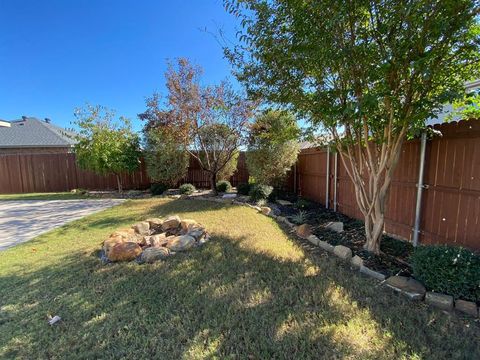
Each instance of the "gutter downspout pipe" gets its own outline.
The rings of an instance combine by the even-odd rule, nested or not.
[[[425,162],[426,140],[426,132],[423,132],[421,136],[420,158],[419,169],[419,173],[417,187],[416,203],[415,214],[415,220],[413,232],[413,237],[412,242],[414,247],[418,246],[419,240],[420,229],[421,213],[422,193],[425,186],[423,182],[424,174]]]
[[[337,209],[337,182],[338,156],[338,151],[335,152],[334,161],[334,207],[333,209],[336,213]]]
[[[327,210],[329,207],[329,188],[330,182],[329,184],[330,170],[330,148],[327,144],[326,163],[326,195],[325,206]]]

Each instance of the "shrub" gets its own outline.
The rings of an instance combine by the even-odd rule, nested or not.
[[[443,245],[441,246],[424,246],[416,248],[412,258],[412,262],[414,275],[418,280],[422,281],[429,290],[453,295],[454,297],[472,301],[480,301],[480,256],[476,255],[470,251],[463,248]]]
[[[252,201],[266,200],[272,192],[274,187],[267,185],[260,184],[256,184],[251,187],[251,188],[249,192],[249,195]]]
[[[248,183],[242,183],[237,185],[237,193],[241,195],[249,195],[250,189],[251,189],[251,185]]]
[[[217,192],[219,192],[223,193],[231,191],[232,187],[229,181],[225,180],[220,180],[222,181],[217,182],[216,187]]]
[[[162,183],[155,183],[151,185],[150,190],[152,194],[152,195],[156,196],[157,195],[162,195],[167,189],[168,191],[168,186]]]
[[[187,183],[186,184],[182,184],[179,188],[179,190],[180,194],[190,195],[194,193],[196,189],[194,185]]]
[[[308,209],[309,209],[312,203],[307,200],[301,198],[296,201],[295,206],[298,209],[303,209],[301,210]]]
[[[306,211],[301,210],[296,214],[291,217],[291,218],[293,222],[294,223],[298,225],[304,224],[307,221],[308,215]]]

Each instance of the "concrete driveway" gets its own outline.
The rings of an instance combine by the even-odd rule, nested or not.
[[[49,201],[41,200],[0,201],[0,251],[20,243],[26,242],[39,235],[72,221],[119,204],[125,200],[119,199],[111,199],[85,200],[81,199],[79,200],[53,200]]]

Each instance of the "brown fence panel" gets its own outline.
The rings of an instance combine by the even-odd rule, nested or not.
[[[69,191],[76,188],[82,188],[92,190],[115,190],[117,186],[117,180],[113,174],[99,175],[82,169],[77,165],[75,155],[63,153],[55,154],[28,154],[0,155],[0,193],[6,194],[19,193],[50,192]],[[147,189],[150,185],[151,181],[147,174],[145,163],[142,161],[138,170],[130,174],[121,174],[122,185],[125,190],[132,189]],[[191,183],[200,188],[210,188],[209,174],[200,168],[197,161],[191,157],[187,175],[180,183]],[[241,153],[238,160],[237,170],[230,179],[231,183],[235,186],[243,182],[248,182],[248,173],[245,162],[245,154]]]

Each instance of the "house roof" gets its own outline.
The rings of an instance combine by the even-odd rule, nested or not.
[[[10,127],[0,127],[0,148],[44,147],[71,147],[76,143],[75,138],[75,133],[61,128],[52,124],[46,120],[43,121],[33,117],[23,117],[21,120],[10,121]]]

